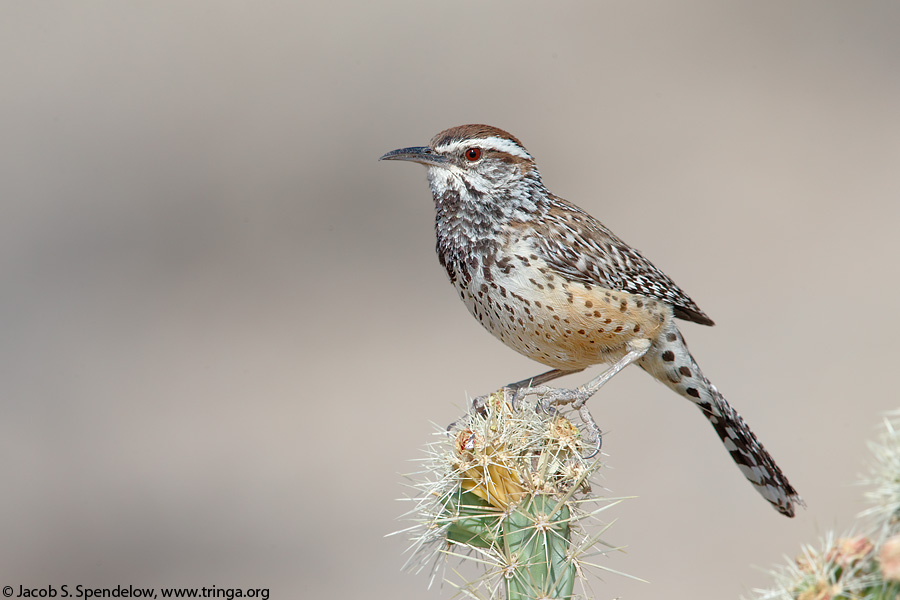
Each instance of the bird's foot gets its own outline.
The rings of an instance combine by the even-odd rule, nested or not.
[[[472,400],[472,410],[480,415],[484,415],[486,411],[486,407],[492,402],[501,403],[507,403],[514,413],[517,408],[517,400],[521,397],[518,393],[518,390],[509,386],[506,386],[492,393],[479,396]]]
[[[538,396],[538,407],[545,413],[556,413],[559,406],[570,405],[577,411],[586,429],[586,441],[593,450],[583,458],[590,458],[599,453],[602,445],[602,431],[588,409],[586,403],[597,391],[586,385],[571,389],[542,386],[515,389],[514,396],[518,399],[531,395]]]
[[[477,413],[483,415],[485,412],[485,408],[488,404],[493,394],[486,394],[477,397],[472,400],[472,410]]]
[[[487,408],[492,402],[499,403],[508,403],[514,413],[516,409],[516,401],[517,397],[516,390],[508,386],[506,386],[495,392],[475,397],[471,402],[472,406],[472,411],[483,417],[487,415]],[[461,419],[453,422],[448,425],[446,429],[449,432],[453,431],[459,422],[466,417]]]

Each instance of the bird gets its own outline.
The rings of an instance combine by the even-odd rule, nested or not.
[[[586,408],[586,400],[621,369],[634,364],[697,406],[709,421],[737,466],[757,491],[781,513],[791,518],[803,500],[743,419],[703,373],[690,352],[675,319],[710,326],[715,322],[661,270],[583,209],[551,193],[544,184],[534,158],[514,135],[490,125],[471,124],[449,128],[435,135],[427,146],[404,147],[384,154],[379,160],[408,161],[425,165],[435,208],[436,251],[440,262],[467,309],[491,334],[518,352],[552,369],[544,373],[510,385],[510,389],[538,390],[562,403],[571,402],[600,434]],[[605,363],[613,366],[589,382],[571,391],[540,387],[554,379]]]

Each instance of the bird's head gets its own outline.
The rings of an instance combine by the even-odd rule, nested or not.
[[[379,160],[402,160],[420,163],[428,167],[428,178],[436,198],[449,191],[470,196],[506,196],[526,180],[540,184],[540,176],[533,158],[516,137],[498,128],[486,125],[473,124],[454,127],[441,132],[434,137],[428,146],[403,148],[386,153]]]

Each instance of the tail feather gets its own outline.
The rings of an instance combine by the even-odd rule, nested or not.
[[[717,402],[718,415],[708,411],[703,411],[716,431],[734,461],[745,476],[755,487],[759,493],[779,511],[789,517],[793,517],[795,513],[794,504],[804,505],[800,496],[771,456],[739,414],[707,380],[710,389]]]
[[[710,422],[740,470],[761,495],[783,514],[793,518],[796,505],[804,505],[803,501],[773,459],[738,413],[704,375],[691,355],[680,333],[674,324],[670,324],[668,329],[653,345],[639,363],[643,369],[668,386],[697,405]]]

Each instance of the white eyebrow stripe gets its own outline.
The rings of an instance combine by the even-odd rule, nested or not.
[[[511,155],[530,160],[534,158],[520,146],[510,140],[499,137],[491,137],[475,140],[455,141],[448,144],[440,145],[439,150],[446,152],[454,152],[471,145],[475,144],[483,149],[488,149],[507,153]]]

